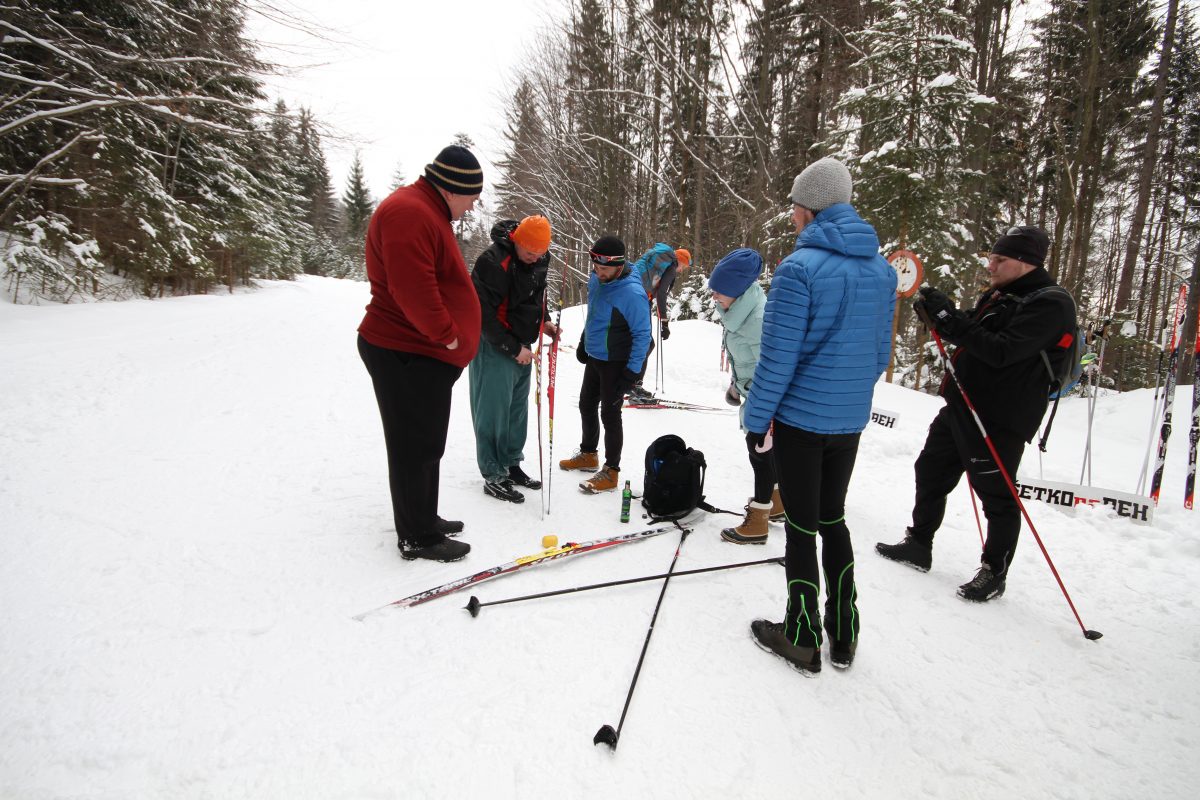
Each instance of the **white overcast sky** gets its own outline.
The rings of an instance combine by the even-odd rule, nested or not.
[[[283,74],[267,76],[266,87],[272,102],[281,97],[291,109],[307,107],[334,132],[323,140],[334,190],[341,195],[355,151],[360,150],[370,189],[377,201],[385,197],[398,162],[410,182],[460,130],[473,139],[489,185],[496,177],[493,161],[500,154],[505,102],[511,90],[514,66],[537,45],[540,32],[568,14],[569,0],[315,0],[251,0],[246,34],[261,43],[260,56],[287,68]],[[291,18],[287,25],[275,22],[283,16]]]

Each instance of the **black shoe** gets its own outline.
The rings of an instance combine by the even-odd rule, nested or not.
[[[759,647],[778,656],[783,659],[796,670],[807,676],[814,676],[821,671],[821,656],[819,647],[804,647],[795,645],[788,641],[785,635],[783,623],[773,623],[763,619],[753,620],[750,627],[753,637]]]
[[[995,574],[989,564],[983,564],[972,580],[960,586],[957,592],[958,596],[969,601],[982,603],[1002,596],[1005,590],[1005,574]]]
[[[917,540],[910,533],[906,533],[904,540],[898,544],[890,545],[882,543],[877,543],[876,548],[877,553],[883,557],[912,567],[922,572],[928,572],[931,566],[931,544],[924,543]]]
[[[471,548],[469,544],[456,541],[443,536],[427,544],[422,545],[406,542],[399,543],[402,558],[406,560],[425,559],[443,562],[454,562],[462,559],[469,553]]]
[[[513,484],[535,490],[539,490],[542,486],[542,482],[532,478],[525,473],[519,465],[509,466],[508,474],[509,479]]]
[[[438,516],[435,519],[435,530],[440,534],[447,536],[455,536],[463,531],[465,524],[461,521],[446,520]]]
[[[499,481],[487,481],[484,485],[484,492],[489,495],[497,498],[503,500],[518,504],[523,503],[525,499],[524,495],[515,489],[511,480],[504,479]]]
[[[855,654],[857,643],[856,641],[843,642],[831,639],[831,653],[830,660],[833,666],[840,669],[848,669],[852,664]]]
[[[645,389],[640,382],[631,387],[627,393],[628,401],[632,404],[649,404],[654,402],[655,398],[653,394]]]

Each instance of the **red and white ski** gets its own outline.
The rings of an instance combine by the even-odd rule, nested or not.
[[[1193,504],[1197,459],[1197,449],[1200,438],[1200,297],[1197,297],[1197,328],[1195,332],[1193,396],[1192,400],[1191,419],[1189,438],[1189,451],[1184,504],[1186,509],[1193,510]]]
[[[1157,454],[1154,471],[1152,477],[1150,495],[1156,505],[1159,501],[1168,444],[1172,423],[1172,410],[1176,385],[1176,374],[1178,370],[1178,358],[1183,321],[1186,309],[1187,293],[1187,284],[1181,284],[1177,298],[1169,347],[1169,363],[1165,386],[1163,413]]]
[[[391,608],[405,608],[421,604],[453,593],[467,587],[529,567],[571,556],[594,552],[630,542],[639,541],[678,529],[677,525],[671,524],[583,543],[569,543],[516,559],[471,575],[355,615],[354,619],[361,620],[370,615]]]

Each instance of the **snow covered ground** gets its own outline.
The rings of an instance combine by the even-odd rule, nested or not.
[[[1027,529],[1003,599],[983,606],[964,604],[953,592],[977,567],[979,540],[965,487],[954,496],[927,575],[877,558],[872,545],[901,538],[912,500],[912,462],[940,400],[882,383],[875,405],[899,413],[897,428],[866,431],[848,500],[864,624],[854,668],[806,679],[752,644],[747,626],[756,616],[782,617],[783,569],[767,565],[675,579],[668,589],[617,751],[591,744],[598,726],[617,723],[660,585],[653,582],[485,609],[475,620],[462,609],[471,592],[354,622],[353,614],[538,549],[543,533],[581,542],[646,526],[618,522],[620,498],[579,494],[579,474],[553,471],[551,513],[542,520],[536,492],[520,507],[485,497],[475,465],[465,374],[457,386],[441,499],[442,515],[465,520],[472,554],[456,565],[401,561],[390,521],[382,436],[371,390],[354,345],[367,285],[307,277],[236,295],[64,306],[0,306],[0,790],[2,798],[785,797],[815,792],[837,797],[1192,797],[1197,782],[1200,543],[1196,516],[1181,507],[1187,430],[1177,425],[1154,525],[1134,525],[1103,509],[1060,510],[1033,503],[1029,509],[1086,625],[1105,635],[1087,642]],[[626,410],[625,474],[639,487],[643,449],[658,433],[675,432],[708,455],[708,500],[740,510],[751,484],[735,413]],[[666,536],[556,563],[481,585],[481,601],[667,570],[679,536]],[[1150,391],[1099,398],[1092,478],[1097,486],[1133,492],[1147,442]],[[721,405],[718,326],[683,321],[666,344],[665,397]],[[678,570],[782,555],[781,526],[762,549],[724,544],[717,533],[734,517],[704,518],[682,547]],[[1085,430],[1085,402],[1065,400],[1041,471],[1047,480],[1077,482]],[[576,398],[582,367],[566,352],[560,360],[554,458],[567,457],[579,440]],[[564,313],[565,341],[574,343],[582,317],[576,308]],[[531,429],[526,467],[536,473],[537,441]],[[1176,418],[1186,416],[1191,387],[1180,388]],[[1035,448],[1021,472],[1039,475]]]

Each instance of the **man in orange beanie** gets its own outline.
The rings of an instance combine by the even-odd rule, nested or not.
[[[516,503],[523,503],[525,497],[516,487],[541,489],[541,482],[529,476],[520,466],[527,434],[528,409],[533,345],[542,329],[555,338],[559,331],[545,316],[545,295],[552,227],[546,216],[532,215],[520,221],[500,220],[491,230],[492,245],[476,260],[472,276],[482,313],[482,338],[477,355],[469,365],[470,402],[476,439],[477,461],[484,483],[483,492],[498,499]]]

